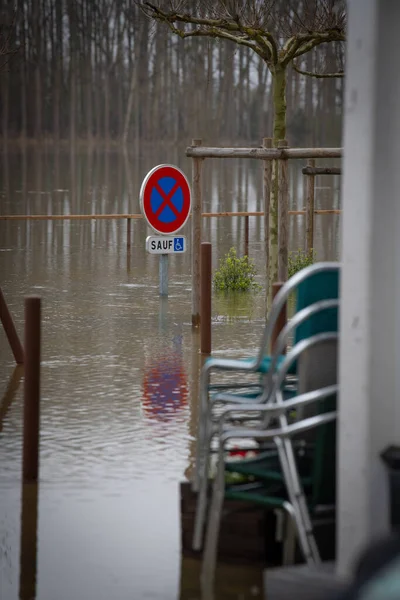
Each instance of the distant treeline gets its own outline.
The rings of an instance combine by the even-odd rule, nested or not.
[[[79,140],[121,140],[125,134],[129,142],[175,141],[202,136],[207,143],[234,142],[238,140],[261,143],[262,137],[271,135],[272,124],[270,76],[263,61],[248,48],[213,39],[197,38],[183,40],[173,35],[165,25],[148,21],[132,0],[3,0],[0,15],[1,39],[18,51],[0,72],[1,92],[1,133],[3,138],[68,140],[72,145]],[[287,93],[288,117],[288,138],[291,145],[335,145],[340,144],[342,95],[342,79],[318,79],[306,77],[290,69]],[[335,44],[318,47],[297,65],[308,71],[320,71],[335,64]]]

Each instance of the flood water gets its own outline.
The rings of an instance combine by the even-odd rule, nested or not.
[[[24,297],[33,294],[42,297],[42,342],[40,486],[21,488],[23,369],[16,369],[4,333],[0,328],[0,599],[74,600],[195,599],[193,563],[181,558],[179,482],[187,480],[193,460],[198,399],[199,335],[191,329],[190,223],[181,231],[188,238],[188,253],[169,258],[169,297],[161,300],[158,294],[158,257],[145,254],[145,239],[151,232],[143,221],[132,222],[132,246],[128,250],[126,221],[0,221],[0,284],[19,332],[23,337]],[[0,214],[140,213],[138,194],[143,177],[155,164],[172,163],[182,168],[190,180],[191,166],[182,149],[156,149],[126,160],[122,154],[83,151],[75,155],[33,149],[1,155]],[[209,160],[204,165],[204,211],[262,210],[261,165],[257,160]],[[264,323],[264,292],[251,296],[213,297],[213,351],[231,356],[253,355]],[[242,254],[244,247],[244,219],[236,218],[204,218],[203,239],[213,243],[213,269],[217,268],[219,259],[233,246]],[[338,258],[339,215],[316,216],[316,250],[319,261]],[[263,219],[255,217],[250,218],[249,254],[255,261],[259,282],[264,285]],[[339,208],[339,177],[317,177],[316,208]],[[303,207],[301,163],[291,169],[291,207]],[[290,216],[290,248],[304,247],[304,216]],[[238,593],[224,596],[220,597],[245,598]]]

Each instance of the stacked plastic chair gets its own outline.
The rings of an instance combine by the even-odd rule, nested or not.
[[[193,544],[196,549],[201,548],[207,500],[208,472],[211,443],[213,439],[217,441],[218,459],[210,517],[207,531],[203,570],[208,581],[214,572],[220,513],[224,495],[284,510],[290,518],[288,531],[296,531],[305,560],[318,563],[319,555],[311,527],[309,494],[311,489],[315,501],[322,486],[315,473],[298,473],[296,454],[291,438],[314,427],[331,425],[337,415],[334,409],[324,412],[328,400],[333,408],[338,386],[329,386],[299,395],[296,390],[286,393],[288,377],[297,374],[299,359],[304,352],[326,342],[336,342],[338,326],[339,263],[318,263],[297,274],[284,285],[276,297],[265,329],[257,359],[236,361],[211,358],[203,368],[202,377],[201,422],[199,426],[198,487],[199,491]],[[241,371],[264,369],[261,389],[249,393],[244,384],[243,391],[222,391],[209,399],[210,384],[209,375],[211,369],[234,369],[235,365]],[[233,440],[254,440],[260,445],[272,442],[275,449],[261,453],[258,459],[235,464],[224,461],[227,445]],[[273,356],[264,356],[278,313],[293,291],[297,295],[296,312],[278,338]],[[255,478],[255,484],[225,490],[225,473],[232,470]],[[288,411],[317,402],[317,413],[314,417],[288,424]],[[321,441],[317,451],[313,448],[309,462],[318,462],[317,457],[326,450]],[[286,357],[282,353],[289,336],[294,332],[293,348]],[[280,426],[269,429],[272,416]],[[274,494],[269,494],[267,482],[273,482]],[[287,549],[293,546],[293,536],[289,536]],[[217,403],[222,410],[216,411]],[[268,368],[260,366],[268,363]]]
[[[264,330],[257,356],[253,359],[241,359],[237,360],[216,358],[209,358],[202,369],[200,385],[200,409],[198,433],[196,463],[193,484],[193,488],[198,494],[193,543],[193,549],[198,550],[202,547],[203,530],[207,500],[208,477],[210,470],[210,458],[212,441],[218,429],[218,407],[225,404],[237,404],[241,409],[235,412],[235,422],[254,419],[254,411],[250,412],[245,408],[250,404],[262,404],[271,400],[272,377],[285,358],[282,352],[289,336],[294,330],[294,344],[298,343],[316,334],[327,330],[337,332],[337,304],[339,292],[339,276],[340,264],[331,262],[317,263],[304,269],[287,281],[278,293],[272,305],[269,318]],[[240,373],[256,373],[262,377],[262,383],[257,391],[248,391],[247,382],[236,383],[231,389],[216,393],[210,382],[211,371],[228,371]],[[296,309],[293,317],[285,329],[275,356],[266,354],[277,319],[283,307],[293,293],[296,293]],[[295,360],[286,374],[293,380],[297,372],[297,361]],[[286,398],[293,395],[293,387],[288,391],[286,378],[284,384]]]

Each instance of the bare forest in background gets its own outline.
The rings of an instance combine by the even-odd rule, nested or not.
[[[259,146],[263,137],[272,135],[271,78],[266,65],[252,50],[223,40],[193,38],[185,40],[173,35],[164,24],[148,20],[133,0],[2,0],[0,14],[1,42],[8,45],[12,56],[1,71],[1,133],[4,143],[10,140],[65,141],[74,146],[77,142],[117,144],[126,136],[130,145],[148,142],[189,142],[192,137],[202,137],[207,144],[216,145],[246,143]],[[291,146],[340,146],[343,87],[343,79],[318,79],[304,76],[289,68],[287,89],[288,139]],[[320,46],[300,59],[298,65],[307,71],[321,72],[336,64],[337,46],[333,43]],[[286,4],[276,2],[277,11]]]

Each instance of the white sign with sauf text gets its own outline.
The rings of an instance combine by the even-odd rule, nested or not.
[[[183,236],[148,236],[146,239],[146,248],[147,252],[154,254],[177,254],[182,253],[186,251],[186,238]]]

